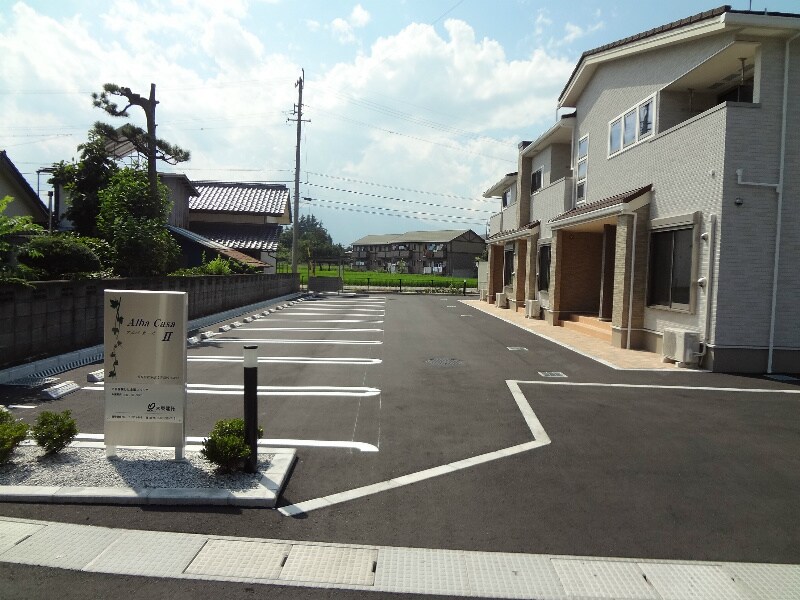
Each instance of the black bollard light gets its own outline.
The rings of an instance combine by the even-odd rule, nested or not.
[[[250,454],[245,463],[245,472],[255,473],[257,469],[258,416],[257,384],[258,364],[257,345],[245,345],[244,350],[244,426],[245,440],[250,449]]]
[[[467,284],[466,280],[464,280],[463,285],[463,296],[466,296],[466,292]]]

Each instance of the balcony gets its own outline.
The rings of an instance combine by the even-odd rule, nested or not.
[[[503,211],[490,217],[489,226],[489,235],[490,237],[504,231],[512,231],[520,228],[517,203],[515,203],[503,209]]]
[[[546,228],[546,223],[552,218],[572,208],[573,186],[573,177],[566,177],[556,181],[534,193],[530,198],[531,205],[530,212],[532,221],[539,221],[542,225],[542,229]],[[545,236],[542,230],[542,237],[549,237],[549,235]]]

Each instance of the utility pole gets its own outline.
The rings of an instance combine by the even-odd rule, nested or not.
[[[292,273],[297,275],[298,269],[299,235],[299,192],[300,170],[300,151],[302,124],[303,123],[302,114],[303,103],[302,101],[304,81],[304,69],[301,69],[301,76],[294,85],[298,88],[298,102],[295,106],[292,114],[297,118],[288,118],[287,122],[296,120],[297,126],[295,169],[293,215],[292,260]],[[310,122],[308,119],[304,122]]]

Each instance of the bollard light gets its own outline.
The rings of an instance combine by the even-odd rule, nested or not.
[[[258,416],[257,384],[258,378],[258,356],[257,352],[258,346],[252,345],[245,345],[243,359],[244,367],[244,426],[245,440],[250,450],[250,454],[245,463],[245,471],[249,473],[255,473],[257,469]]]

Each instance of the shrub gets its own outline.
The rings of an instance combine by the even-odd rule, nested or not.
[[[38,445],[45,449],[47,454],[53,454],[58,452],[68,446],[78,433],[76,421],[72,418],[70,410],[66,410],[61,413],[46,411],[42,412],[37,418],[36,422],[32,429],[32,434]]]
[[[0,410],[0,464],[7,462],[16,446],[24,440],[28,431],[28,425],[21,421],[14,419],[12,414],[4,410]]]
[[[72,276],[81,273],[88,273],[98,271],[101,267],[100,261],[93,251],[86,245],[82,244],[67,236],[54,235],[52,236],[39,236],[30,240],[19,256],[19,261],[31,268],[40,272],[45,279],[54,279]]]
[[[242,469],[245,461],[250,454],[250,449],[246,443],[243,419],[229,419],[217,421],[210,435],[203,443],[203,447],[200,452],[205,459],[217,465],[222,472],[230,472]],[[259,438],[263,433],[263,428],[259,427],[258,432]]]

